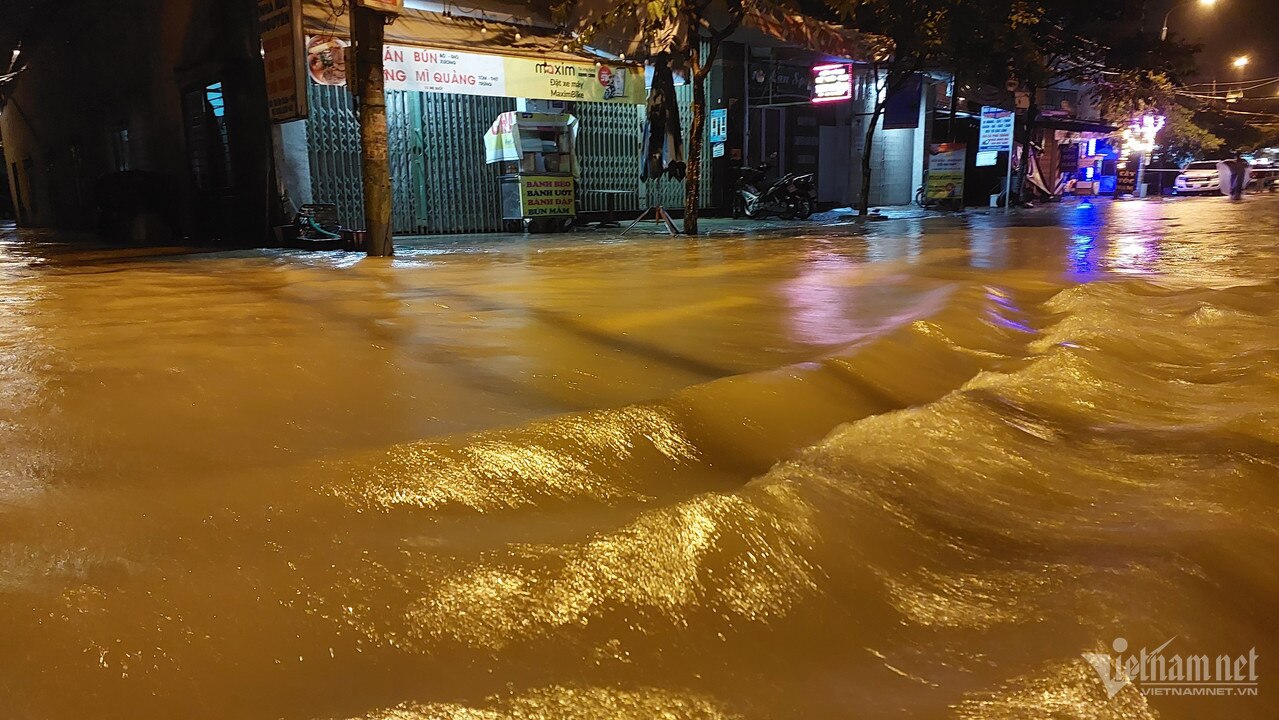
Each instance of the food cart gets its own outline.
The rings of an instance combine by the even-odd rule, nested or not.
[[[510,231],[555,231],[569,228],[576,215],[576,197],[578,168],[575,146],[577,119],[571,115],[563,113],[533,113],[512,111],[500,114],[484,137],[487,163],[501,163],[502,174],[499,178],[503,224]]]

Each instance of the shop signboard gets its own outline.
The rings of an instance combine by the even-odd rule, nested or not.
[[[1117,169],[1117,177],[1114,196],[1118,198],[1127,195],[1136,195],[1139,170],[1141,163],[1141,158],[1138,154],[1127,157],[1127,162]]]
[[[1011,152],[1013,145],[1015,112],[996,107],[983,106],[981,116],[978,152]]]
[[[1073,175],[1079,170],[1080,149],[1080,145],[1076,143],[1067,143],[1059,145],[1059,155],[1060,157],[1058,171],[1064,174]]]
[[[272,122],[284,122],[307,117],[308,110],[305,77],[302,66],[303,46],[302,22],[300,0],[260,0],[257,4],[259,29],[267,97],[268,114]]]
[[[882,128],[886,130],[897,129],[910,129],[919,127],[922,98],[922,78],[918,76],[911,76],[899,88],[889,93],[885,102],[882,120]]]
[[[931,144],[930,149],[927,183],[925,191],[927,198],[932,200],[963,199],[964,174],[967,152],[967,145],[962,143]]]
[[[812,103],[820,103],[850,100],[853,96],[853,79],[852,64],[834,64],[818,65],[813,68],[813,88]]]
[[[572,101],[642,104],[647,101],[642,71],[632,66],[577,61],[551,60],[449,51],[398,45],[387,45],[383,50],[385,89],[392,90]],[[345,71],[334,73],[333,53],[345,51],[345,40],[313,36],[308,43],[312,79],[319,84],[346,85]],[[329,55],[320,57],[316,48],[323,48]],[[317,67],[325,69],[317,73]]]
[[[574,178],[570,176],[540,175],[521,175],[520,180],[520,196],[523,216],[528,218],[551,217],[575,216],[575,195]]]
[[[768,63],[752,63],[750,67],[747,90],[749,103],[753,106],[759,106],[795,102],[806,102],[812,99],[812,87],[813,75],[811,67],[770,62]]]
[[[568,62],[506,57],[502,58],[505,72],[505,96],[558,100],[594,102],[607,101],[620,103],[642,104],[646,102],[646,93],[641,72],[638,68],[622,65],[596,64],[592,62]]]

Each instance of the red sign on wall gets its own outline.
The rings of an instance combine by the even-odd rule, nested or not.
[[[272,122],[283,122],[306,117],[308,110],[301,51],[302,43],[301,9],[299,0],[259,0],[257,7],[261,47],[269,114]]]

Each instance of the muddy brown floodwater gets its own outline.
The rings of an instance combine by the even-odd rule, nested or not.
[[[1267,196],[1234,205],[1221,199],[1062,206],[1028,213],[771,231],[688,241],[659,237],[456,238],[403,249],[394,261],[300,251],[193,253],[178,249],[85,249],[39,234],[0,229],[0,716],[8,720],[154,719],[795,718],[1275,718],[1279,708],[1279,370],[1279,199]],[[1186,675],[1196,656],[1237,668],[1230,677]],[[1198,678],[1228,694],[1173,694]],[[1113,669],[1144,649],[1161,664]]]

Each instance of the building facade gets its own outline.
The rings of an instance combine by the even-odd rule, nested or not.
[[[114,229],[130,236],[206,238],[233,244],[258,244],[278,211],[271,197],[270,127],[265,114],[262,65],[254,24],[255,4],[252,0],[125,0],[109,3],[84,0],[52,4],[51,15],[24,41],[17,75],[0,90],[0,120],[11,199],[20,225],[91,231],[104,209],[132,204],[163,220]],[[110,52],[89,52],[87,48],[110,48]]]
[[[301,0],[305,118],[271,124],[256,1],[249,0],[126,0],[110,4],[72,0],[24,52],[20,74],[0,91],[0,123],[11,203],[20,224],[78,230],[103,229],[101,217],[142,215],[145,221],[112,228],[117,236],[153,240],[180,237],[246,245],[262,244],[304,204],[334,204],[342,226],[359,228],[363,221],[358,120],[351,92],[310,56],[318,38],[349,43],[349,12],[341,1]],[[636,214],[653,205],[682,208],[685,188],[680,180],[641,180],[644,95],[552,98],[527,92],[537,68],[594,63],[601,77],[621,59],[572,51],[544,8],[493,2],[468,11],[409,0],[403,16],[387,27],[387,44],[397,52],[445,52],[485,67],[505,62],[512,80],[500,91],[482,92],[388,77],[388,129],[393,191],[393,231],[400,234],[496,231],[505,226],[499,204],[501,167],[485,161],[484,136],[499,114],[534,109],[570,113],[577,120],[578,212]],[[875,79],[867,66],[806,47],[802,39],[744,29],[723,44],[707,81],[707,100],[713,119],[703,150],[702,208],[728,213],[739,167],[769,162],[776,172],[814,173],[821,204],[848,207],[859,199],[865,130],[873,103]],[[897,93],[904,99],[882,120],[871,149],[872,205],[908,204],[921,182],[933,94],[928,81]],[[852,93],[841,102],[813,103],[814,67],[845,62],[855,76]],[[676,95],[684,139],[691,119],[692,89],[677,70]],[[106,45],[117,48],[108,64],[74,49]],[[629,66],[629,75],[645,86],[643,67]]]

